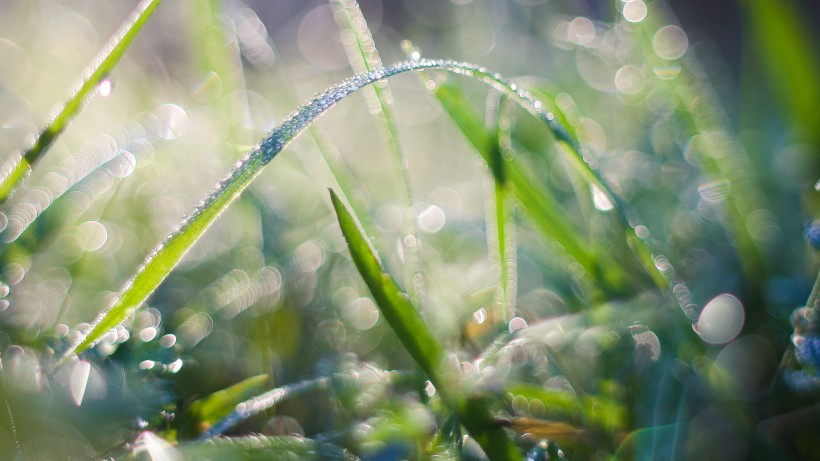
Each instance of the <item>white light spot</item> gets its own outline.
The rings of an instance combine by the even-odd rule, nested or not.
[[[435,395],[436,391],[435,387],[430,381],[426,381],[425,386],[425,393],[426,393],[428,397],[432,397]]]
[[[91,367],[90,363],[86,361],[79,361],[74,367],[71,373],[70,380],[70,391],[72,399],[77,407],[82,404],[89,378]]]
[[[730,294],[720,294],[707,303],[704,307],[695,326],[695,329],[704,341],[711,344],[724,344],[735,338],[740,332],[743,326],[745,318],[745,314],[744,309],[740,301],[734,296]]]
[[[156,327],[147,327],[140,331],[139,335],[139,339],[144,342],[148,342],[154,339],[158,333]]]
[[[359,330],[367,330],[373,327],[378,322],[379,316],[379,312],[375,304],[371,299],[364,297],[360,297],[347,304],[343,310],[345,318],[353,327]]]
[[[98,94],[102,97],[106,97],[110,95],[113,89],[113,83],[108,79],[104,79],[99,83],[98,88]]]
[[[626,20],[630,22],[635,23],[639,22],[646,18],[647,14],[647,6],[643,1],[639,0],[630,0],[624,4],[623,9],[623,15]]]
[[[611,201],[604,192],[595,185],[591,185],[591,189],[592,193],[593,203],[596,209],[603,211],[611,210],[614,206]]]
[[[103,224],[97,221],[86,221],[78,226],[78,237],[80,241],[80,246],[86,251],[92,252],[101,249],[106,242],[108,237],[106,228]]]
[[[641,69],[634,65],[625,65],[616,72],[614,79],[614,83],[617,90],[625,94],[639,94],[643,86]]]
[[[473,318],[475,322],[475,323],[480,324],[484,323],[486,321],[487,317],[487,312],[485,308],[480,308],[473,313]]]
[[[159,341],[160,346],[164,348],[169,348],[173,346],[176,342],[176,336],[172,334],[167,334],[163,336],[162,336]]]
[[[435,233],[441,230],[445,224],[445,214],[441,208],[435,205],[431,205],[425,209],[419,214],[418,219],[419,228],[423,231],[429,233]]]
[[[667,60],[676,60],[684,55],[688,47],[688,39],[685,32],[680,27],[673,25],[667,25],[658,30],[653,37],[652,43],[656,54],[660,57]]]
[[[154,367],[155,363],[153,360],[145,360],[141,362],[140,361],[139,368],[143,370],[148,370]]]
[[[528,327],[526,320],[520,317],[514,317],[509,323],[509,330],[511,334],[519,330],[524,329]]]
[[[175,361],[168,365],[167,370],[171,373],[177,373],[181,368],[183,364],[183,363],[181,359],[176,359]]]

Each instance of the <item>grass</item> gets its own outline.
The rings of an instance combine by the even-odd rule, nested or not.
[[[749,27],[747,60],[765,64],[767,81],[741,70],[743,90],[731,94],[707,42],[679,26],[663,1],[615,2],[594,12],[558,2],[436,3],[376,7],[338,0],[303,11],[278,30],[264,27],[265,9],[210,1],[206,6],[145,0],[132,12],[42,0],[0,6],[0,59],[10,59],[0,72],[6,117],[0,144],[8,153],[0,193],[2,203],[0,313],[0,455],[10,459],[550,459],[810,459],[816,456],[817,354],[817,143],[810,107],[813,35],[789,1],[781,10],[757,1],[744,6],[743,19]],[[37,136],[44,107],[63,89],[61,66],[85,75],[72,97]],[[773,108],[765,117],[746,110],[763,106]],[[130,18],[106,28],[112,17]]]

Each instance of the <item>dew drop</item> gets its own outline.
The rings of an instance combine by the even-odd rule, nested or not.
[[[71,373],[70,380],[70,391],[73,402],[79,407],[82,403],[85,393],[91,368],[90,362],[84,361],[79,361],[74,367]]]
[[[707,303],[704,307],[697,322],[694,326],[696,331],[705,342],[712,344],[724,344],[735,338],[740,332],[743,326],[745,318],[745,314],[743,306],[739,300],[733,295],[724,293],[717,296]]]

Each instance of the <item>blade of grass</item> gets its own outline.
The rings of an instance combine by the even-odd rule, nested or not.
[[[502,110],[505,106],[503,97],[493,93],[488,96],[485,124],[491,144],[488,166],[492,174],[492,190],[489,195],[493,198],[488,200],[488,211],[487,223],[489,252],[497,254],[496,264],[499,270],[499,286],[496,298],[498,310],[497,320],[505,323],[515,315],[514,292],[515,281],[512,277],[515,272],[515,254],[514,219],[511,208],[508,203],[510,186],[506,176],[505,162],[502,155],[503,148],[509,150],[509,130],[502,128],[502,125],[510,126],[507,111]]]
[[[331,377],[325,376],[326,377],[317,378],[279,387],[259,395],[255,396],[236,405],[235,409],[214,424],[199,436],[201,440],[214,438],[218,436],[245,419],[271,408],[286,399],[310,391],[324,388],[329,385],[331,381]]]
[[[2,168],[2,179],[0,179],[0,204],[4,203],[13,192],[26,178],[34,165],[50,147],[56,139],[82,110],[94,95],[101,81],[109,75],[158,6],[161,0],[144,0],[137,7],[130,17],[111,38],[104,48],[85,71],[86,75],[72,95],[49,124],[36,138],[33,145],[22,154],[16,154],[6,162]]]
[[[231,413],[239,403],[260,391],[262,387],[268,379],[268,375],[263,374],[248,378],[233,385],[202,398],[196,400],[188,407],[184,414],[187,424],[187,428],[191,434],[197,434],[206,427],[212,425],[218,420]]]
[[[231,460],[262,459],[317,460],[357,461],[359,459],[346,450],[334,444],[319,442],[307,438],[292,436],[284,436],[280,437],[257,435],[217,438],[199,441],[180,444],[176,449],[184,459],[208,459]]]
[[[444,348],[429,328],[420,314],[390,275],[384,272],[380,261],[356,218],[331,189],[330,194],[342,232],[348,244],[348,248],[355,265],[372,294],[380,311],[405,348],[434,385],[444,401],[458,414],[461,422],[486,452],[491,459],[521,459],[512,442],[489,411],[488,404],[480,397],[463,398],[458,391],[458,384],[451,375],[451,370],[444,368]]]
[[[407,236],[412,236],[414,243],[418,237],[415,221],[417,217],[414,208],[408,170],[409,162],[401,146],[393,103],[393,96],[388,81],[382,81],[368,87],[363,93],[367,101],[370,112],[374,118],[394,160],[394,167],[399,174],[399,187],[405,207],[403,226],[403,233]],[[341,30],[343,43],[351,66],[355,72],[366,72],[382,66],[382,62],[366,20],[356,0],[330,0],[335,12],[334,17]],[[420,305],[421,301],[418,297],[424,290],[424,280],[418,253],[421,245],[405,245],[405,281],[414,304]]]
[[[588,250],[588,245],[578,239],[578,233],[565,219],[566,214],[548,191],[536,184],[517,162],[507,162],[504,169],[506,178],[512,185],[517,198],[523,204],[533,221],[545,235],[561,244],[566,252],[583,266],[587,273],[596,278],[600,272],[596,258]],[[463,92],[459,86],[450,82],[445,82],[436,87],[436,96],[447,113],[476,151],[489,165],[493,165],[493,142],[480,122],[466,102]],[[497,173],[497,166],[492,171]]]

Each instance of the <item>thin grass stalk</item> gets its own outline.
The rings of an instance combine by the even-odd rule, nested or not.
[[[0,204],[4,203],[11,195],[29,176],[33,167],[60,135],[91,100],[96,93],[99,85],[112,71],[158,6],[161,0],[142,0],[130,17],[110,39],[106,45],[84,72],[85,76],[78,85],[68,100],[56,114],[52,120],[39,134],[32,145],[24,152],[15,154],[5,162],[0,171]]]
[[[407,296],[398,286],[393,278],[387,274],[355,215],[342,203],[334,192],[330,190],[331,196],[340,226],[355,266],[366,283],[382,315],[416,363],[426,374],[446,405],[457,414],[460,421],[491,459],[504,460],[520,460],[520,455],[514,445],[490,411],[484,396],[468,395],[458,377],[445,361],[445,350]]]
[[[406,267],[405,280],[411,297],[416,305],[423,306],[424,281],[419,254],[418,231],[416,224],[417,214],[414,208],[408,168],[410,163],[401,146],[396,114],[393,103],[394,99],[388,81],[377,82],[363,91],[371,114],[374,118],[393,158],[395,170],[399,173],[399,187],[404,205],[403,240],[409,235],[411,244],[404,246]],[[329,0],[335,12],[334,17],[340,28],[342,41],[352,68],[357,73],[367,72],[383,66],[378,50],[361,8],[356,0]]]
[[[506,175],[506,167],[502,152],[502,137],[506,137],[506,147],[509,148],[509,131],[502,128],[504,124],[509,125],[509,118],[502,111],[504,99],[492,92],[488,97],[485,121],[486,130],[490,140],[490,153],[488,166],[492,174],[489,194],[492,198],[488,200],[488,241],[489,253],[498,255],[493,265],[498,267],[499,285],[496,295],[497,314],[496,319],[505,323],[516,314],[512,299],[514,295],[511,291],[516,282],[510,278],[515,272],[515,268],[510,266],[515,264],[514,219],[509,202],[510,185]]]

